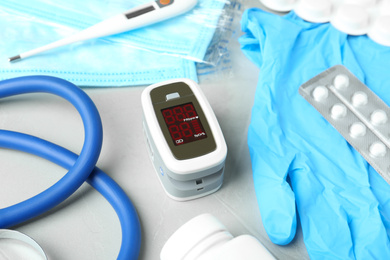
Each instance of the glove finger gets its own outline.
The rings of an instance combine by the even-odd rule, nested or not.
[[[328,170],[334,172],[333,178],[326,178],[326,175],[320,174],[318,169],[315,171],[310,169],[316,169],[305,159],[298,164],[309,166],[299,167],[294,167],[295,171],[291,173],[292,184],[297,198],[297,206],[302,226],[305,243],[311,259],[390,259],[390,248],[385,226],[382,221],[378,202],[371,190],[367,179],[365,173],[357,169],[353,175],[358,179],[350,178],[342,180],[344,174],[334,174],[338,171],[329,164]],[[332,183],[343,183],[346,185],[338,186],[332,185]]]
[[[248,133],[248,141],[251,155],[255,188],[257,199],[264,227],[269,237],[273,243],[281,245],[286,245],[295,237],[297,221],[296,220],[295,197],[290,186],[286,181],[289,164],[288,160],[283,164],[280,157],[269,151],[266,159],[260,154],[264,154],[264,144],[260,143],[258,138],[253,138],[254,133],[250,129]]]
[[[335,187],[327,188],[319,181],[316,174],[312,174],[307,166],[302,168],[298,168],[292,172],[291,176],[293,188],[297,197],[296,201],[303,232],[304,241],[308,252],[311,259],[338,259],[343,260],[350,259],[354,259],[353,248],[353,241],[351,237],[350,232],[347,215],[342,207]]]
[[[389,184],[371,167],[369,167],[369,176],[371,188],[372,192],[379,202],[379,210],[381,215],[382,221],[387,231],[387,235],[390,239],[390,195],[389,197],[390,188]]]
[[[359,203],[359,207],[354,210],[352,216],[350,216],[351,221],[350,223],[351,235],[354,242],[354,250],[356,259],[390,259],[390,247],[385,226],[383,224],[378,208],[378,203],[373,203],[364,205],[363,203]],[[370,190],[369,192],[362,192],[362,196],[373,196]]]

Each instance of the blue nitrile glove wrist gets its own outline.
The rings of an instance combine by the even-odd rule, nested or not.
[[[252,113],[252,119],[248,133],[248,142],[251,155],[256,193],[264,226],[271,240],[275,243],[283,245],[289,243],[295,235],[298,215],[301,222],[305,244],[311,259],[390,259],[390,187],[379,175],[311,105],[297,93],[300,85],[328,68],[337,64],[343,64],[389,105],[390,103],[390,48],[376,44],[365,36],[355,37],[346,35],[335,29],[329,24],[313,24],[303,21],[292,12],[283,17],[278,16],[256,9],[249,9],[244,14],[242,20],[242,30],[246,33],[240,40],[244,52],[260,69],[260,75]]]

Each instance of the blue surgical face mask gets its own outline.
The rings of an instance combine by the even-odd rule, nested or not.
[[[148,84],[172,78],[183,77],[197,80],[195,61],[202,61],[216,28],[217,23],[226,0],[199,0],[198,4],[192,11],[172,19],[153,25],[117,35],[83,42],[63,47],[14,63],[8,63],[7,57],[35,48],[68,36],[116,14],[121,13],[131,8],[150,1],[146,0],[135,0],[131,1],[121,0],[114,1],[92,0],[79,1],[75,0],[32,0],[26,1],[0,0],[0,37],[5,40],[0,42],[1,55],[0,60],[0,80],[23,75],[42,74],[61,77],[71,81],[80,86],[123,86]]]

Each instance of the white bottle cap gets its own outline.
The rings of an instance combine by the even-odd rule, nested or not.
[[[371,29],[368,33],[369,37],[371,37],[374,41],[378,43],[386,46],[390,46],[390,14],[388,15],[379,17],[373,24],[372,28]],[[390,5],[389,3],[389,7],[390,9]]]
[[[239,260],[243,259],[248,260],[276,260],[261,243],[255,238],[249,235],[245,235],[234,238],[220,222],[215,217],[210,214],[204,214],[192,219],[177,230],[168,240],[161,251],[160,260]]]
[[[331,14],[332,8],[332,4],[330,0],[301,0],[298,4],[295,9],[295,12],[301,17],[307,21],[313,22],[316,23],[323,23],[329,21]]]
[[[367,34],[373,40],[381,45],[390,46],[390,0],[303,0],[259,0],[267,7],[276,11],[287,11],[294,10],[296,14],[305,20],[310,22],[317,23],[331,22],[334,27],[343,32],[352,35],[360,35]]]
[[[160,256],[161,260],[180,260],[184,259],[189,260],[194,260],[214,243],[217,243],[221,241],[227,241],[233,238],[232,236],[220,222],[216,218],[209,214],[204,214],[194,218],[182,226],[171,236],[162,249]]]
[[[273,10],[283,12],[291,10],[294,6],[296,4],[297,0],[259,0],[265,5],[269,8]]]
[[[367,9],[362,6],[349,4],[346,4],[339,7],[335,14],[334,19],[331,21],[332,25],[341,31],[347,33],[351,35],[362,35],[367,33],[369,28],[369,14],[367,11]]]

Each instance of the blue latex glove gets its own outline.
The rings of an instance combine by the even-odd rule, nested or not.
[[[328,24],[313,24],[303,21],[292,12],[283,17],[267,13],[258,9],[249,9],[244,14],[242,20],[242,30],[246,33],[240,40],[243,50],[247,57],[260,67],[260,75],[248,135],[248,142],[252,160],[255,188],[264,226],[270,238],[274,243],[282,245],[289,243],[295,235],[298,215],[301,222],[305,244],[311,259],[390,259],[389,237],[390,233],[390,187],[379,175],[311,105],[297,93],[300,85],[328,68],[337,64],[343,64],[388,104],[390,104],[390,48],[375,43],[365,36],[353,37],[340,32]]]

